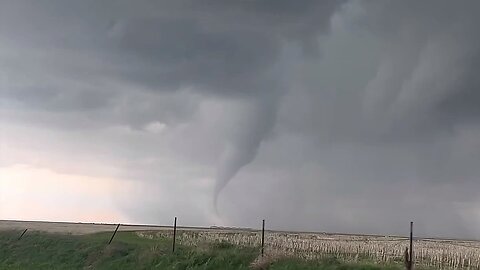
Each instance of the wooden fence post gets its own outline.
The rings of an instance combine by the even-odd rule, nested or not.
[[[19,240],[22,238],[27,231],[29,229],[25,229],[18,239]]]
[[[413,259],[414,261],[413,252],[414,254],[413,247],[413,222],[410,222],[410,231],[409,244],[409,248],[406,248],[405,253],[405,265],[407,270],[413,270],[413,266],[414,264]]]
[[[120,222],[116,227],[116,228],[109,241],[108,245],[110,245],[114,238],[120,226]]]
[[[176,252],[175,251],[176,234],[177,224],[177,217],[175,217],[174,220],[174,225],[173,238],[172,249],[172,253]]]
[[[414,260],[413,256],[414,252],[413,247],[413,222],[410,222],[410,250],[409,259],[410,269],[413,269],[413,264],[414,264],[413,260]]]
[[[263,258],[264,255],[264,244],[265,228],[265,219],[263,219],[262,222],[262,231],[261,246],[261,254]]]

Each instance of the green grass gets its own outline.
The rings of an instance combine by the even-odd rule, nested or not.
[[[17,239],[21,232],[17,231],[9,232],[0,232],[0,269],[50,269],[139,269],[192,270],[236,270],[249,269],[249,265],[258,255],[258,249],[252,248],[243,248],[224,243],[206,243],[200,247],[189,247],[178,245],[174,255],[171,250],[171,239],[163,238],[152,240],[138,237],[135,233],[125,232],[119,232],[111,245],[106,245],[112,233],[103,233],[80,236],[42,233],[29,231],[21,240]],[[377,266],[370,264],[345,264],[333,259],[318,261],[305,261],[293,259],[285,259],[272,264],[271,270],[317,269],[340,270],[361,269],[365,270],[384,269],[402,269],[397,266]]]

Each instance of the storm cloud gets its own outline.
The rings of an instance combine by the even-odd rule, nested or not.
[[[174,214],[190,225],[207,225],[220,222],[227,225],[254,226],[264,217],[273,228],[374,233],[405,233],[409,220],[416,221],[419,234],[478,238],[480,218],[479,183],[480,141],[480,81],[477,74],[480,63],[480,36],[477,32],[479,4],[475,1],[234,1],[80,1],[5,1],[0,2],[0,139],[2,147],[0,165],[28,164],[64,173],[115,177],[135,184],[128,196],[116,196],[116,205],[134,223],[166,223]],[[218,195],[219,217],[215,216],[212,202]]]

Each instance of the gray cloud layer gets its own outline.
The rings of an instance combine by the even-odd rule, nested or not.
[[[222,190],[218,208],[226,223],[253,227],[262,216],[277,228],[385,233],[403,233],[410,219],[415,219],[422,234],[479,237],[480,203],[478,199],[480,148],[480,82],[476,75],[480,62],[480,38],[476,32],[478,3],[474,1],[263,1],[119,1],[110,3],[58,1],[1,1],[0,6],[0,90],[2,137],[12,155],[1,157],[1,164],[28,163],[30,154],[43,158],[44,165],[56,170],[89,174],[112,174],[110,168],[114,168],[115,176],[142,182],[147,188],[141,189],[126,202],[119,202],[126,213],[139,222],[167,222],[172,215],[181,215],[188,223],[213,223],[210,198]],[[79,155],[70,162],[62,161],[72,150]],[[18,135],[25,132],[38,136]]]

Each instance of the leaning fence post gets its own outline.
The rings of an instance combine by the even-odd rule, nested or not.
[[[172,253],[176,252],[175,251],[176,234],[177,224],[177,217],[174,218],[173,238],[172,249]]]
[[[116,228],[109,241],[108,245],[110,245],[114,238],[120,226],[120,222],[116,227]]]
[[[265,228],[265,219],[263,219],[262,222],[262,231],[261,246],[261,254],[263,258],[264,255],[264,244]]]
[[[27,231],[29,229],[25,229],[18,239],[19,240],[22,238]]]

